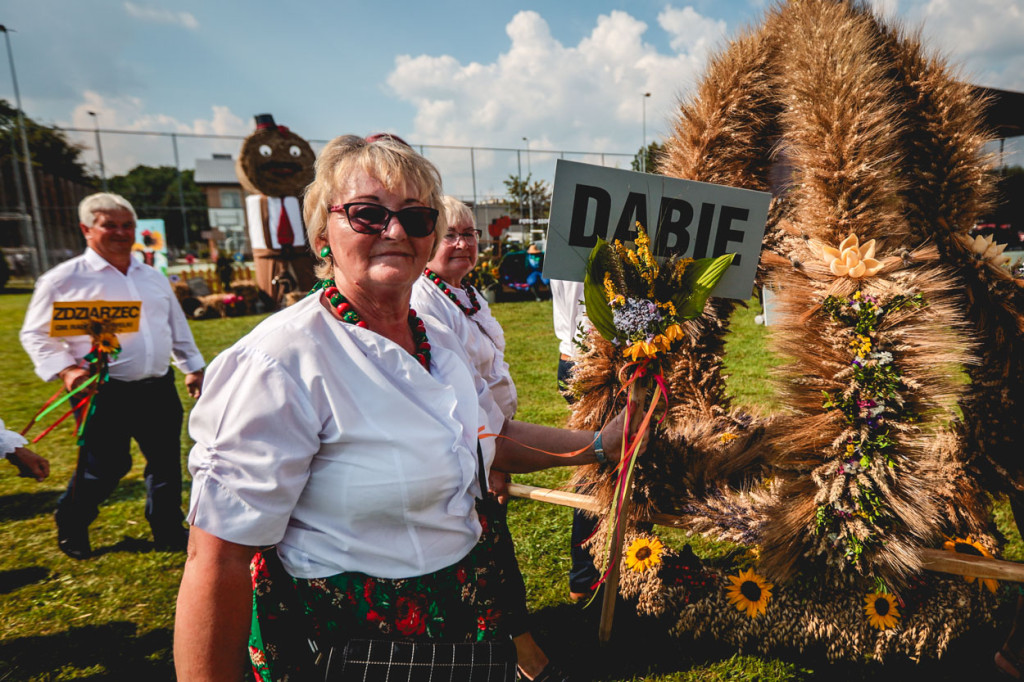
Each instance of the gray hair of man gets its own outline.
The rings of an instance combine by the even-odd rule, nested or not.
[[[137,214],[129,201],[120,195],[107,192],[102,192],[89,195],[80,202],[78,209],[80,223],[87,227],[92,227],[95,221],[95,212],[109,212],[125,210],[131,213],[133,220],[137,221]]]

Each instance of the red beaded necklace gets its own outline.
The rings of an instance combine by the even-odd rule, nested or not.
[[[424,269],[424,275],[431,281],[467,316],[472,316],[480,310],[481,306],[476,296],[474,287],[464,281],[462,286],[468,295],[470,303],[470,307],[463,306],[456,295],[444,281],[441,277],[428,268]]]
[[[327,279],[320,282],[314,289],[323,288],[325,297],[335,310],[343,322],[349,323],[367,329],[367,324],[359,315],[352,306],[336,287],[332,279]],[[424,324],[411,307],[408,316],[408,322],[417,351],[415,356],[422,366],[429,371],[431,351]]]

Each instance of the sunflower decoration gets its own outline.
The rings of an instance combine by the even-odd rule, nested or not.
[[[93,366],[94,372],[98,376],[101,383],[106,381],[109,362],[117,357],[122,349],[115,332],[116,326],[114,322],[105,318],[91,317],[87,329],[92,342],[92,346],[89,352],[83,358]]]
[[[865,610],[871,626],[880,630],[894,629],[898,624],[900,616],[896,599],[893,595],[881,592],[870,593],[865,598]]]
[[[630,546],[625,556],[626,566],[634,572],[641,573],[661,563],[661,556],[664,550],[664,546],[657,537],[639,536]]]
[[[112,333],[106,332],[99,335],[95,341],[95,346],[98,351],[111,355],[120,351],[121,347],[116,335]]]
[[[745,611],[748,617],[754,618],[765,612],[772,596],[773,584],[769,582],[763,577],[755,573],[753,569],[748,569],[735,576],[727,576],[731,584],[727,589],[727,598],[740,612]]]
[[[979,542],[970,536],[964,538],[949,539],[944,543],[943,548],[948,551],[991,559],[995,557]],[[978,578],[979,586],[983,586],[989,590],[992,594],[996,593],[998,586],[998,581],[990,578]],[[967,583],[973,583],[977,577],[965,574],[964,578]]]
[[[111,358],[115,357],[122,349],[115,333],[115,326],[113,322],[104,318],[93,317],[89,319],[88,328],[88,332],[92,341],[92,347],[91,351],[94,353],[101,353]]]

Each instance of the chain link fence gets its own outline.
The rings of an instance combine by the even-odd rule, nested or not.
[[[217,213],[211,226],[211,209],[241,209],[241,205],[221,206],[219,201],[208,202],[207,192],[187,192],[189,182],[180,182],[180,175],[195,171],[198,162],[217,158],[222,162],[236,159],[245,136],[89,128],[60,128],[67,141],[81,150],[81,160],[104,187],[113,176],[121,176],[140,165],[173,169],[175,181],[149,192],[118,187],[135,208],[140,218],[159,218],[165,221],[167,241],[172,258],[196,246],[204,232],[217,225]],[[474,206],[481,229],[502,215],[531,217],[529,208],[510,196],[504,182],[513,176],[546,182],[550,191],[557,158],[629,169],[635,154],[621,152],[543,149],[525,139],[522,147],[469,147],[410,143],[440,170],[446,191]],[[87,194],[100,188],[77,184],[37,171],[35,177],[42,224],[39,230],[32,224],[32,198],[27,190],[24,168],[0,167],[0,244],[17,276],[30,273],[37,242],[43,270],[81,251],[83,244],[77,224],[77,203]],[[329,140],[308,139],[317,154]],[[547,216],[534,215],[534,229]],[[521,237],[530,238],[529,229]]]
[[[636,155],[624,152],[545,149],[525,139],[522,147],[451,146],[410,143],[436,165],[442,174],[446,191],[474,206],[481,229],[503,214],[531,218],[529,208],[510,197],[504,181],[517,176],[552,184],[557,159],[568,159],[610,167],[629,168]],[[32,274],[36,252],[43,270],[82,251],[83,243],[77,224],[77,204],[85,195],[99,189],[36,171],[35,183],[42,228],[37,230],[32,220],[32,203],[22,165],[4,164],[0,166],[0,245],[15,276]],[[81,151],[81,159],[91,173],[103,183],[140,165],[168,168],[176,179],[195,170],[197,162],[217,158],[235,160],[246,136],[105,129],[64,128],[59,131]],[[171,258],[200,245],[203,232],[218,226],[216,213],[211,225],[211,209],[233,209],[241,213],[241,204],[228,206],[208,201],[207,193],[185,191],[188,184],[177,181],[148,192],[142,190],[121,190],[136,208],[140,218],[163,218]],[[1024,136],[994,142],[987,148],[997,166],[1024,165]],[[519,239],[543,237],[543,215],[533,215],[534,224],[519,229]],[[244,247],[245,236],[231,234],[228,249]],[[308,139],[315,152],[319,152],[329,140]],[[237,229],[244,230],[244,220]]]

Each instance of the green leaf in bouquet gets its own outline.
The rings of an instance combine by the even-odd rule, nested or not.
[[[730,266],[735,255],[730,253],[714,258],[697,259],[688,266],[682,277],[682,288],[673,298],[677,311],[677,315],[684,320],[693,319],[700,316],[704,310],[705,304],[717,284]]]
[[[609,341],[615,339],[617,335],[613,321],[612,310],[606,298],[603,284],[604,276],[607,271],[606,259],[609,255],[610,247],[609,243],[599,238],[589,257],[584,282],[584,300],[587,317],[600,334]]]

